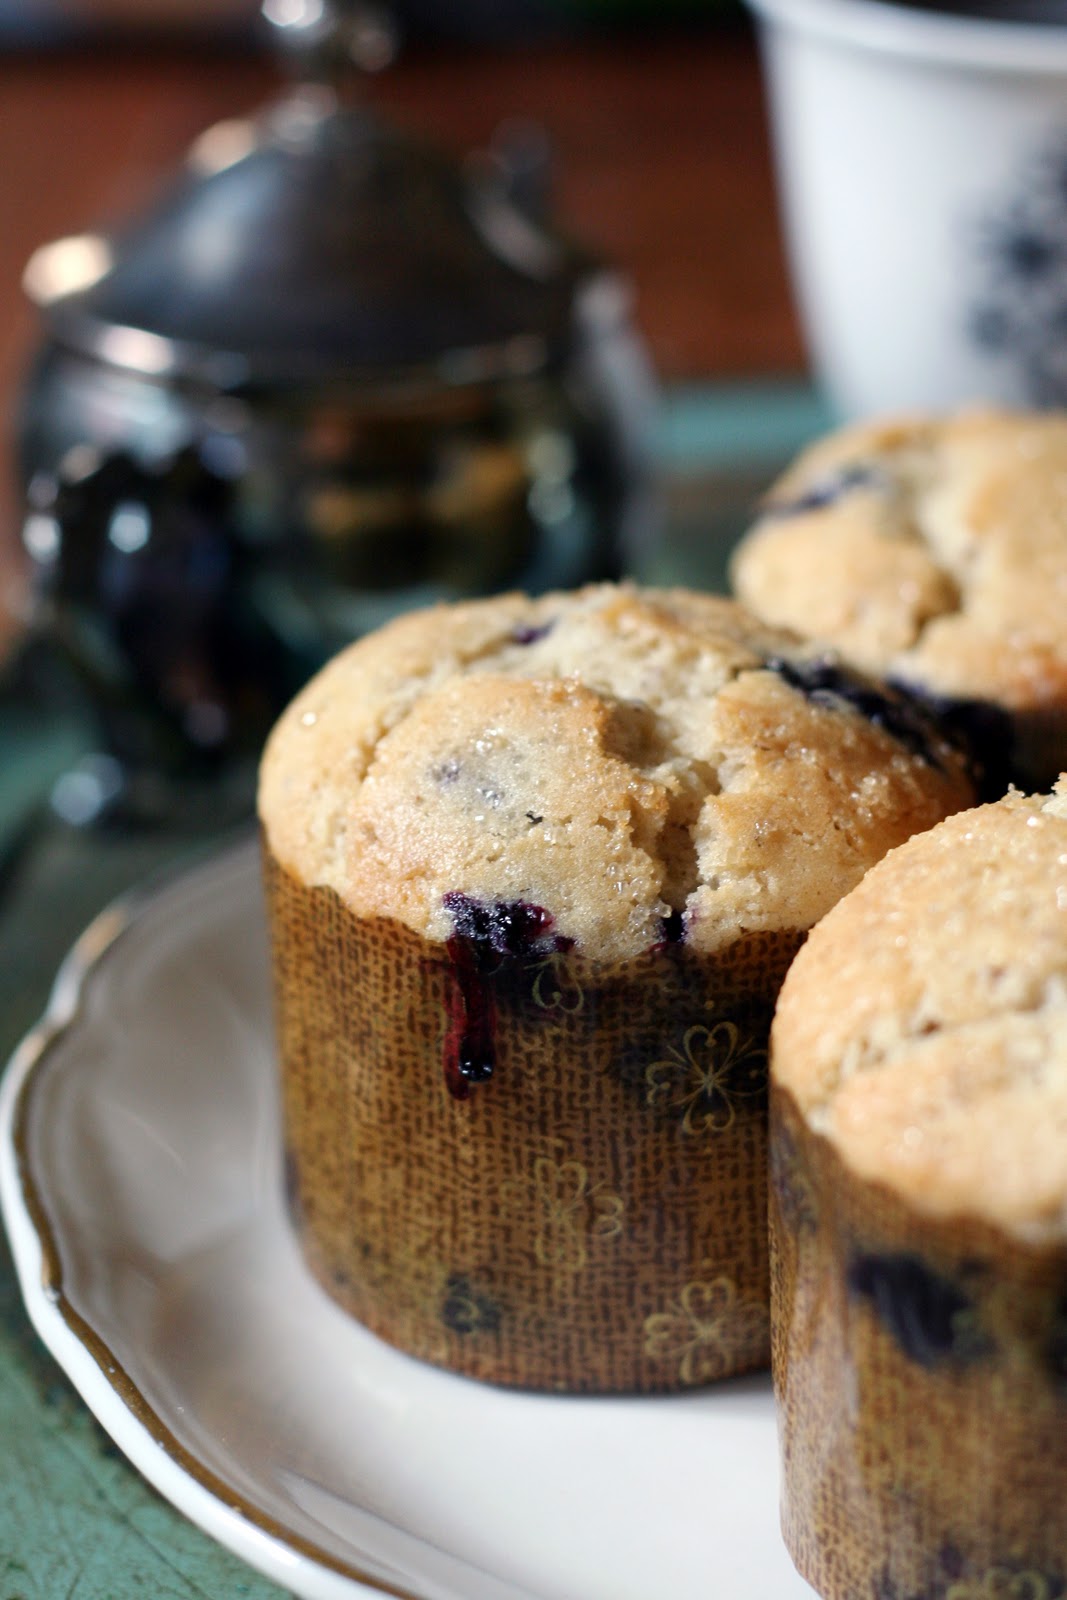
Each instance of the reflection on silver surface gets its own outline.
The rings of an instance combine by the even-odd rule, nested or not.
[[[39,247],[31,256],[23,272],[22,285],[27,296],[42,308],[58,299],[87,290],[100,280],[111,268],[113,261],[110,245],[101,235],[88,233],[64,238]]]

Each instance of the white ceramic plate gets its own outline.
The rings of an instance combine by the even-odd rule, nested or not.
[[[107,912],[90,927],[60,972],[47,1018],[15,1055],[0,1089],[0,1193],[27,1307],[37,1329],[118,1446],[166,1498],[254,1566],[309,1600],[345,1600],[380,1593],[431,1600],[798,1600],[812,1593],[793,1571],[778,1533],[776,1435],[768,1380],[738,1380],[698,1394],[660,1399],[578,1399],[510,1393],[449,1376],[396,1353],[346,1318],[305,1272],[284,1214],[264,929],[256,849],[247,846],[187,875],[147,899]]]

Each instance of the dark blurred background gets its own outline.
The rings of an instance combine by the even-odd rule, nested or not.
[[[386,116],[457,153],[484,145],[507,118],[531,118],[545,129],[552,144],[553,212],[562,225],[623,267],[636,289],[636,316],[667,389],[798,373],[804,360],[786,280],[755,39],[741,7],[727,0],[401,0],[393,8],[403,41],[397,61],[367,85],[367,95]],[[10,427],[12,403],[36,334],[36,321],[19,288],[30,251],[50,238],[121,219],[143,206],[197,135],[214,120],[246,111],[276,94],[282,76],[257,21],[255,0],[0,0],[0,305],[0,428]],[[0,438],[0,649],[15,629],[24,591],[10,463]]]

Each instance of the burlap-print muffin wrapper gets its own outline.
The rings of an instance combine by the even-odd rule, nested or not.
[[[1056,1600],[1067,1593],[1067,1251],[1027,1246],[972,1218],[942,1220],[919,1216],[896,1195],[851,1173],[829,1143],[811,1130],[788,1093],[774,1087],[771,1112],[771,1222],[773,1355],[783,1473],[782,1523],[786,1543],[800,1572],[826,1600]]]
[[[265,853],[292,1215],[309,1265],[330,1293],[372,1331],[407,1352],[461,1373],[503,1384],[559,1391],[669,1391],[765,1366],[769,1351],[766,1186],[767,1035],[775,996],[801,934],[751,936],[711,960],[672,944],[609,970],[562,951],[492,962],[472,980],[452,951],[391,920],[356,918],[330,889],[304,887]],[[491,1036],[492,1076],[469,1083],[455,1073],[463,1028]]]

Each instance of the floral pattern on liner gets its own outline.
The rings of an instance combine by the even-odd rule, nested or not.
[[[652,1062],[645,1071],[646,1102],[681,1115],[682,1131],[689,1135],[724,1132],[734,1124],[740,1102],[757,1104],[767,1093],[768,1054],[766,1040],[743,1034],[735,1023],[723,1020],[708,1026],[699,1023],[687,1029],[679,1046],[669,1046],[669,1057]]]
[[[455,967],[449,951],[389,919],[356,919],[333,891],[301,885],[267,855],[268,885],[281,942],[276,950],[286,1126],[302,1197],[301,1245],[317,1279],[367,1329],[410,1354],[484,1381],[551,1392],[658,1393],[684,1386],[679,1363],[645,1352],[644,1325],[649,1313],[666,1312],[689,1282],[728,1277],[740,1302],[767,1300],[765,1096],[736,1097],[731,1086],[756,1062],[746,1041],[765,1038],[771,1000],[802,937],[795,929],[742,938],[712,958],[679,945],[609,968],[574,953],[542,949],[489,975],[470,962],[462,1034],[497,1049],[493,1076],[462,1099],[447,1091]],[[676,1049],[675,1077],[689,1071],[683,1041],[690,1024],[706,1028],[688,1041],[692,1060],[701,1065],[720,1021],[738,1028],[715,1033],[716,1060],[727,1057],[725,1132],[688,1137],[681,1126],[687,1109],[648,1104],[647,1068]],[[732,1371],[749,1371],[767,1361],[767,1340],[748,1338]],[[407,1174],[404,1184],[380,1181],[395,1170]]]
[[[766,1306],[754,1299],[739,1297],[735,1283],[727,1277],[717,1277],[710,1282],[689,1282],[666,1311],[649,1315],[644,1322],[644,1349],[647,1357],[677,1364],[678,1379],[687,1386],[700,1385],[722,1378],[742,1365],[748,1352],[766,1342],[769,1318]]]
[[[488,1295],[478,1290],[466,1275],[453,1272],[447,1279],[442,1307],[442,1320],[451,1331],[462,1336],[475,1333],[495,1333],[500,1324],[500,1311]]]
[[[954,1583],[946,1592],[945,1600],[1051,1600],[1053,1592],[1048,1580],[1041,1574],[1033,1571],[1012,1572],[1002,1567],[993,1567],[979,1579]]]
[[[569,967],[565,953],[553,952],[537,966],[531,993],[534,1004],[542,1010],[555,1010],[572,1014],[580,1012],[585,1005],[585,995]]]
[[[562,1275],[579,1273],[588,1261],[587,1240],[609,1240],[621,1236],[624,1202],[618,1195],[605,1191],[603,1183],[590,1185],[588,1170],[576,1160],[557,1161],[547,1155],[536,1158],[530,1175],[504,1184],[500,1194],[505,1204],[534,1214],[537,1229],[534,1251],[538,1263]]]
[[[917,1592],[914,1586],[895,1582],[885,1570],[875,1579],[872,1600],[1063,1600],[1064,1581],[1033,1569],[1010,1568],[1002,1564],[995,1565],[979,1575],[966,1578],[958,1575],[961,1562],[960,1554],[952,1544],[946,1544],[940,1555],[941,1575]]]

